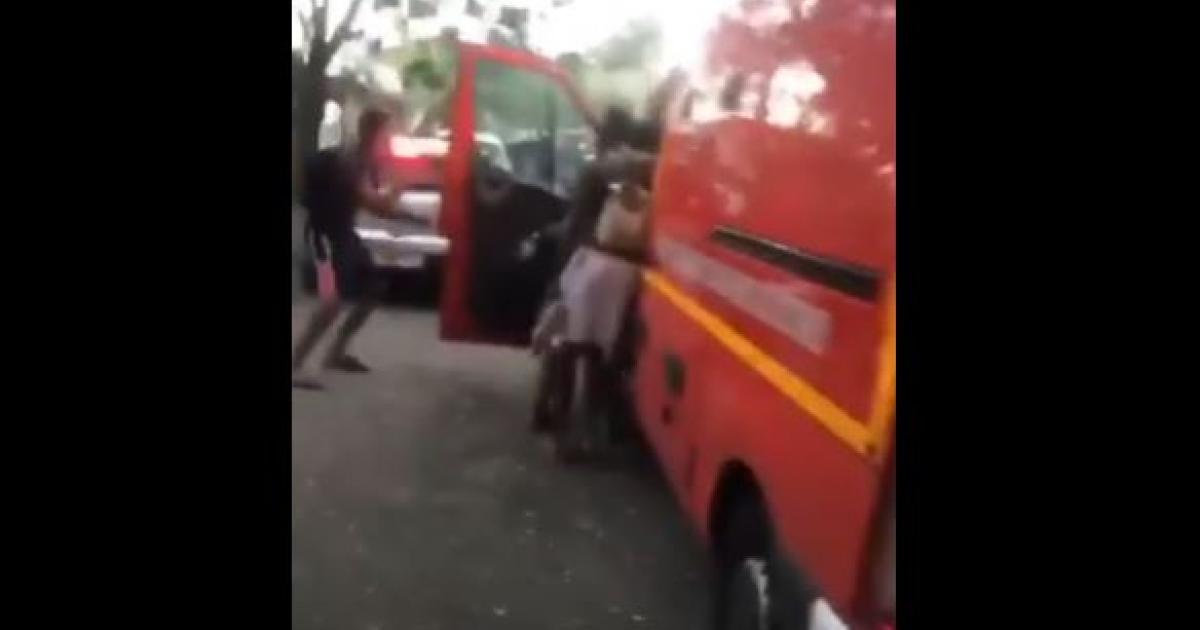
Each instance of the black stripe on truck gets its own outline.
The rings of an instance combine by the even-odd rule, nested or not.
[[[873,302],[878,299],[881,281],[877,271],[850,263],[819,255],[722,225],[713,230],[711,237],[717,244],[753,257],[800,277],[857,298]]]

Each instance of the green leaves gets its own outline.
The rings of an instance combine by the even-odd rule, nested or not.
[[[431,59],[422,57],[414,60],[405,65],[402,72],[402,81],[406,89],[415,86],[420,86],[431,91],[441,90],[446,84],[446,79],[437,68]]]

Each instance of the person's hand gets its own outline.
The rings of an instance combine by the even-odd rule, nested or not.
[[[393,199],[398,200],[402,189],[399,183],[391,179],[389,179],[384,181],[379,191],[379,194],[389,199]]]
[[[647,206],[649,196],[647,192],[635,183],[627,181],[620,185],[617,194],[617,198],[623,207],[628,210],[634,212],[640,212]]]

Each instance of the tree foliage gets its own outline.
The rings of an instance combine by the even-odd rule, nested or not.
[[[293,10],[299,21],[303,38],[302,49],[294,53],[292,59],[292,73],[295,109],[293,115],[297,159],[302,160],[315,153],[319,144],[319,131],[329,93],[328,68],[333,57],[346,42],[361,37],[362,33],[351,29],[364,0],[350,0],[348,11],[338,19],[331,20],[328,0],[299,0],[293,3]]]
[[[431,91],[441,89],[445,84],[445,80],[437,70],[431,60],[427,58],[420,58],[410,62],[403,68],[403,84],[406,89],[419,86]]]

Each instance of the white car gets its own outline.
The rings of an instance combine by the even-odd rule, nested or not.
[[[371,252],[374,261],[379,267],[409,270],[432,270],[436,262],[446,255],[449,245],[448,240],[439,233],[437,220],[440,213],[442,197],[438,190],[414,190],[402,193],[400,203],[404,211],[416,218],[403,217],[384,219],[363,211],[359,212],[356,222],[356,231]]]
[[[431,184],[402,192],[399,204],[408,216],[384,219],[364,211],[357,212],[356,231],[368,248],[376,265],[385,269],[435,273],[449,248],[449,241],[440,232],[438,223],[442,202],[442,193]],[[441,130],[432,137],[395,136],[391,140],[391,153],[398,158],[428,158],[439,163],[449,151],[449,130]],[[496,134],[478,131],[475,135],[477,150],[496,167],[511,172],[513,167],[503,142]],[[303,282],[311,288],[315,287],[315,274],[307,251],[302,264]]]

